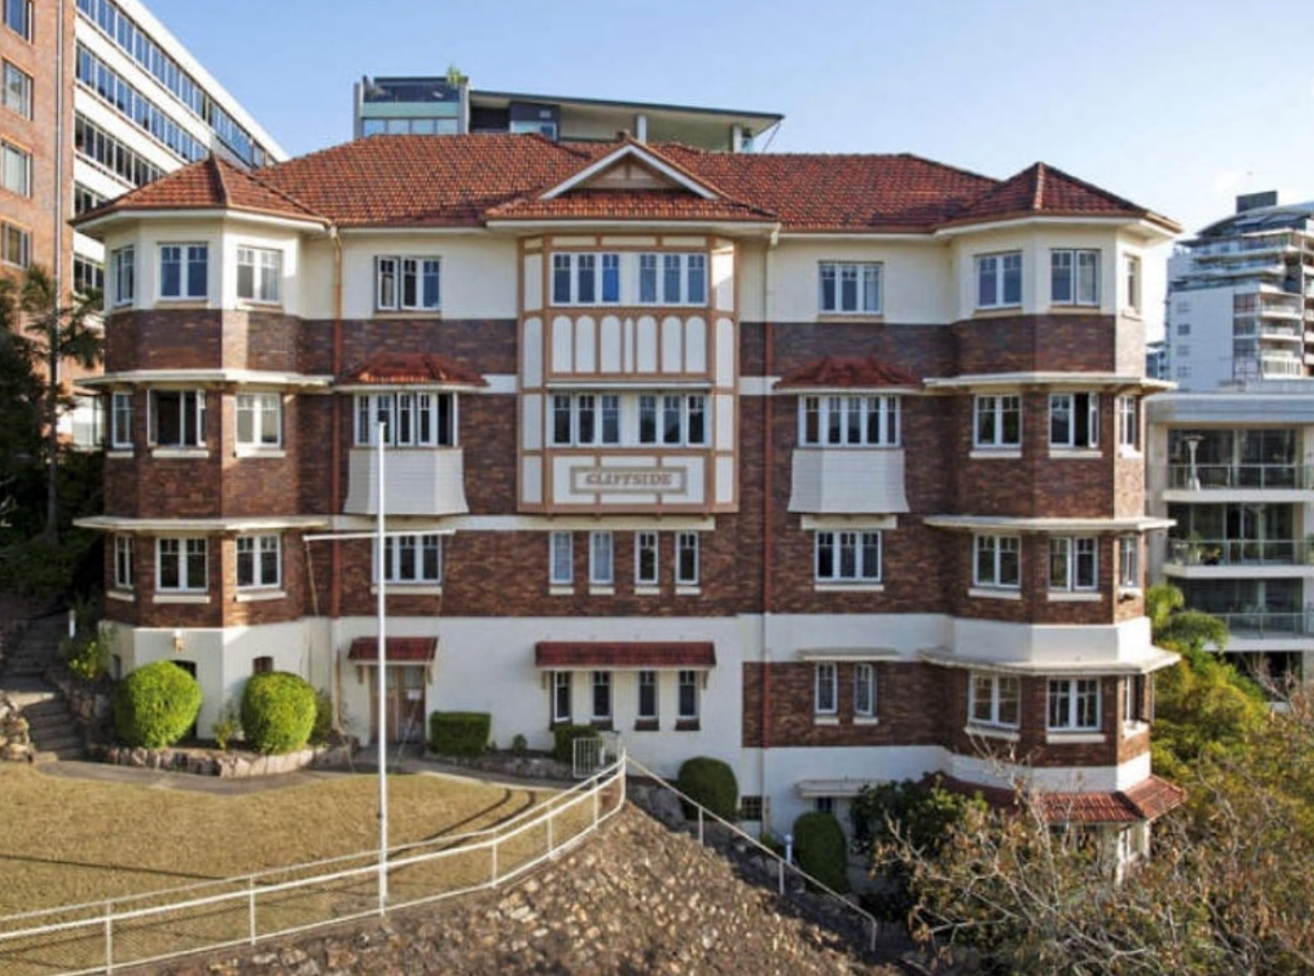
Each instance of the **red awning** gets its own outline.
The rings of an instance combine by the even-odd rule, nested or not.
[[[387,662],[398,664],[426,664],[432,661],[436,653],[437,637],[389,637],[387,641]],[[349,660],[365,664],[376,664],[378,657],[378,639],[373,637],[364,637],[353,640],[348,655]]]
[[[539,642],[536,646],[536,668],[560,670],[602,668],[611,669],[710,669],[716,665],[714,647],[711,642]]]

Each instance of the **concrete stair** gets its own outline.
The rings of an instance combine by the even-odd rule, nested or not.
[[[4,678],[43,677],[56,657],[60,640],[67,635],[67,617],[63,614],[55,614],[30,620],[13,650],[5,662]]]
[[[73,718],[61,693],[45,679],[44,675],[56,657],[60,640],[67,634],[67,618],[61,614],[34,619],[30,622],[5,664],[4,672],[0,676],[0,686],[19,707],[29,726],[29,732],[38,762],[81,759],[85,753],[83,735]]]

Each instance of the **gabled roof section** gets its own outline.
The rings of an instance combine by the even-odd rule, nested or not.
[[[775,215],[747,204],[729,200],[705,199],[681,190],[575,190],[566,195],[550,199],[519,199],[489,209],[484,215],[490,220],[567,220],[740,221],[770,222],[776,220]]]
[[[721,194],[678,164],[666,158],[657,150],[627,137],[622,143],[609,153],[583,167],[569,178],[540,194],[540,199],[549,200],[560,196],[630,162],[636,163],[642,168],[655,174],[673,188],[682,189],[706,200],[717,199]]]
[[[487,382],[480,373],[463,363],[438,354],[385,352],[375,355],[364,364],[348,371],[338,382],[343,385],[455,385],[481,387],[488,386]]]
[[[918,377],[897,367],[887,365],[874,358],[828,356],[806,365],[780,379],[774,386],[778,389],[801,388],[859,388],[868,389],[890,387],[921,387],[921,381]]]

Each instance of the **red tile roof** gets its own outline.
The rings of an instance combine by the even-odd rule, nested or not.
[[[385,385],[456,384],[471,386],[488,386],[487,382],[481,374],[469,366],[441,355],[428,353],[384,352],[375,355],[364,364],[346,372],[338,382]]]
[[[389,637],[386,641],[387,647],[386,662],[415,662],[426,663],[434,659],[437,643],[437,637]],[[349,660],[378,663],[378,639],[374,637],[363,637],[353,640],[348,655]]]
[[[706,199],[682,190],[573,190],[552,199],[522,198],[490,208],[484,213],[487,220],[594,219],[682,220],[716,221],[775,221],[775,215],[750,205],[723,199]]]
[[[716,663],[714,645],[709,642],[544,642],[536,644],[535,667],[549,669],[588,668],[642,668],[647,669],[670,668],[704,669],[714,667]]]
[[[950,223],[976,222],[988,218],[994,219],[1041,214],[1072,216],[1113,216],[1134,214],[1163,223],[1164,219],[1120,197],[1041,162],[1037,162],[981,196],[960,213],[951,218]]]
[[[1185,802],[1186,793],[1183,789],[1157,776],[1152,776],[1125,791],[1081,792],[1042,792],[1035,795],[1040,815],[1049,823],[1105,824],[1142,822],[1156,819]],[[1001,788],[983,787],[950,777],[936,777],[944,788],[967,795],[980,794],[990,805],[1000,809],[1012,809],[1019,806],[1020,798],[1016,792]]]
[[[896,367],[885,365],[875,358],[828,356],[803,366],[796,371],[785,376],[775,384],[776,388],[807,388],[826,387],[849,388],[916,387],[922,382],[914,375]]]

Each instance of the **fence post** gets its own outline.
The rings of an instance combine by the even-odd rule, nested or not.
[[[496,886],[498,879],[498,850],[499,848],[498,841],[496,837],[490,849],[491,853],[491,877],[490,886]]]
[[[782,860],[777,860],[778,874],[778,894],[782,896],[785,894],[785,885],[784,872],[785,862]]]
[[[595,782],[593,790],[593,822],[592,826],[596,831],[600,818],[600,807],[601,799],[600,795],[601,787],[601,782]]]
[[[869,951],[873,953],[875,952],[877,940],[877,922],[874,918],[869,921],[869,930],[870,934],[869,945]]]
[[[550,856],[553,852],[553,818],[550,812],[546,821],[547,831],[547,852]]]
[[[106,974],[112,973],[114,964],[113,953],[112,914],[112,902],[106,901],[105,906],[105,970]]]
[[[700,805],[698,808],[698,839],[700,844],[704,844],[704,816],[703,809]]]
[[[249,941],[251,945],[255,945],[257,940],[257,923],[255,881],[254,877],[249,879],[248,901],[249,909],[249,930],[250,936]]]

